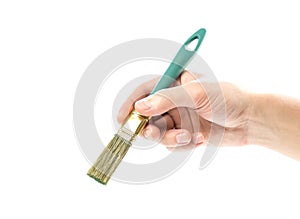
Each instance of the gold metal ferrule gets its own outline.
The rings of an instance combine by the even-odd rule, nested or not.
[[[132,142],[130,141],[134,141],[137,135],[140,134],[148,122],[150,118],[151,117],[145,116],[144,116],[133,110],[124,123],[120,129],[119,129],[117,134],[119,135],[126,140]]]

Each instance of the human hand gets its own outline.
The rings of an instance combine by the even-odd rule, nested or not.
[[[185,70],[177,80],[173,87],[161,90],[152,95],[148,96],[158,79],[154,79],[139,86],[130,96],[120,109],[118,116],[118,121],[122,123],[133,108],[142,115],[151,116],[152,118],[150,122],[145,128],[142,134],[144,137],[155,140],[159,140],[168,148],[176,148],[185,149],[205,144],[211,136],[210,135],[211,126],[216,126],[219,130],[224,132],[220,145],[243,145],[247,144],[247,126],[249,107],[250,103],[248,94],[229,83],[221,83],[201,82],[201,75],[196,75]]]

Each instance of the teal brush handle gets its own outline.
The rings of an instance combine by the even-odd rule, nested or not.
[[[189,63],[199,48],[205,35],[206,31],[206,30],[202,28],[189,37],[179,50],[166,71],[157,83],[150,94],[154,94],[156,92],[162,89],[168,88],[178,77],[184,69]],[[197,44],[194,50],[190,50],[187,48],[190,43],[197,39]]]

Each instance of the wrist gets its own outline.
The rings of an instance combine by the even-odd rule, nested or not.
[[[247,128],[247,144],[259,145],[267,147],[274,147],[279,141],[278,136],[276,132],[278,130],[276,122],[276,116],[273,112],[274,107],[274,101],[272,95],[264,94],[249,94],[249,106],[248,115]]]

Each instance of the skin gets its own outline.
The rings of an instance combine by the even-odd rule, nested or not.
[[[134,109],[141,114],[152,117],[151,122],[147,125],[142,134],[146,138],[159,141],[169,149],[174,150],[190,149],[205,144],[210,136],[211,127],[213,126],[220,130],[224,131],[223,137],[220,145],[240,146],[252,144],[264,146],[279,152],[300,161],[300,101],[290,98],[268,94],[256,94],[243,91],[234,85],[229,83],[222,83],[218,84],[207,82],[199,75],[184,71],[170,89],[165,89],[148,96],[158,79],[151,80],[139,86],[130,96],[120,109],[118,116],[118,121],[122,124],[130,112]],[[221,88],[221,92],[216,89],[217,85]],[[218,119],[225,116],[226,120]]]

